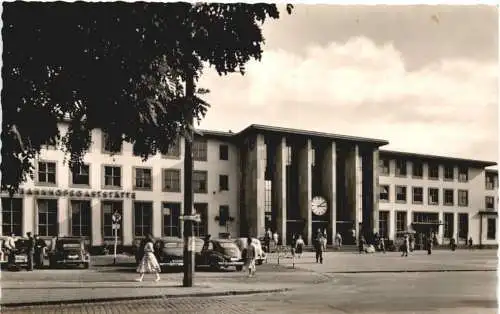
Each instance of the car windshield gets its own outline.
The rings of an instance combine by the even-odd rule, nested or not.
[[[234,248],[237,246],[234,243],[230,242],[220,242],[221,247],[226,248]]]
[[[181,242],[165,242],[164,244],[164,248],[179,248],[183,247],[183,243]]]
[[[71,248],[79,248],[77,249],[81,248],[81,244],[79,243],[62,243],[62,247],[66,249]]]

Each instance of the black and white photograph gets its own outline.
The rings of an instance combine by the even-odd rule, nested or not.
[[[2,62],[1,101],[0,313],[231,313],[322,313],[419,314],[498,313],[499,178],[499,11],[497,3],[485,1],[453,2],[265,2],[3,1],[1,5]]]

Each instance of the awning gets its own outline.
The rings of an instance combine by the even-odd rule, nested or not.
[[[484,211],[479,211],[478,214],[482,216],[498,216],[498,212],[489,210],[482,210]]]

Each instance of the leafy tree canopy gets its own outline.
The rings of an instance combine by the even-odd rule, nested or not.
[[[244,73],[246,63],[251,59],[261,60],[263,39],[261,26],[267,18],[279,19],[279,10],[274,4],[168,3],[78,3],[3,2],[3,65],[2,72],[3,86],[1,98],[3,112],[2,135],[1,187],[13,193],[28,175],[33,175],[33,159],[45,144],[59,142],[67,154],[69,165],[73,171],[79,168],[84,154],[91,145],[91,129],[99,128],[106,132],[117,146],[123,141],[135,143],[135,151],[145,159],[159,151],[164,153],[179,135],[192,128],[190,117],[203,118],[208,106],[198,95],[194,99],[192,105],[187,105],[184,86],[187,77],[194,76],[195,82],[202,73],[204,63],[213,66],[221,76],[236,71]],[[57,125],[64,117],[69,125],[68,134],[60,135]],[[287,12],[291,14],[292,6],[286,5]]]

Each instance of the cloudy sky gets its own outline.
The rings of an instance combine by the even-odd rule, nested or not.
[[[264,25],[265,46],[262,61],[249,63],[245,77],[238,74],[222,77],[209,70],[199,83],[212,91],[206,98],[212,106],[200,127],[207,129],[238,131],[254,123],[385,139],[391,142],[386,149],[488,160],[498,160],[498,15],[495,7],[477,6],[364,6],[296,5],[294,14]]]

